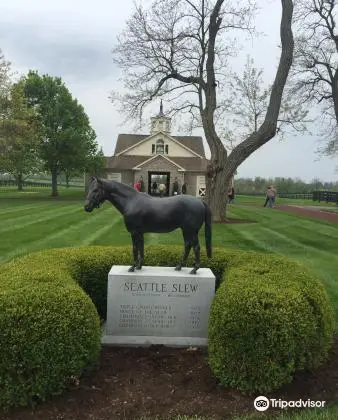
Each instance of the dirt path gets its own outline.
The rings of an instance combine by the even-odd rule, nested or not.
[[[297,214],[301,216],[303,216],[310,217],[315,219],[338,223],[338,214],[336,213],[324,211],[323,210],[310,208],[287,205],[279,205],[276,209],[283,211]]]

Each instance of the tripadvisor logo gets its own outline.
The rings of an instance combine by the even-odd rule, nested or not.
[[[269,399],[264,396],[258,396],[254,401],[254,406],[257,411],[263,411],[267,410],[270,406],[274,408],[281,408],[283,409],[288,407],[292,408],[296,407],[299,408],[323,408],[327,402],[323,401],[301,400],[291,401],[286,401],[279,399]]]
[[[268,409],[270,404],[269,399],[264,396],[258,396],[254,401],[254,406],[257,411],[264,411]]]

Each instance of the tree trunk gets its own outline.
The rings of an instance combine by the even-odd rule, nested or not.
[[[271,92],[268,107],[264,121],[257,131],[248,136],[247,139],[234,148],[228,157],[225,149],[215,131],[213,120],[213,111],[208,113],[206,108],[202,114],[202,120],[206,138],[211,149],[211,161],[207,173],[207,200],[211,205],[214,217],[214,221],[224,220],[226,215],[227,192],[230,185],[231,178],[241,163],[254,152],[275,136],[283,92],[292,62],[294,46],[292,27],[293,4],[292,0],[281,0],[283,8],[280,30],[282,47],[281,57]]]
[[[225,169],[224,169],[215,174],[214,179],[210,178],[207,181],[207,192],[209,188],[211,194],[207,196],[208,203],[212,209],[213,219],[214,222],[222,222],[226,221],[227,208],[228,196],[228,191],[230,187],[232,175],[228,173]]]
[[[335,116],[336,120],[336,124],[338,125],[338,69],[336,69],[333,80],[332,89]]]
[[[232,175],[227,169],[227,154],[222,143],[219,147],[215,147],[208,166],[206,180],[206,199],[212,211],[214,222],[221,222],[226,220],[227,203],[228,199],[227,194]]]
[[[51,172],[52,176],[52,192],[51,196],[53,197],[57,197],[59,194],[58,195],[57,181],[57,177],[58,173],[57,172],[57,168],[55,167],[53,167]]]
[[[18,191],[22,191],[23,189],[23,175],[22,173],[18,173],[16,177],[17,185],[17,187]]]
[[[69,188],[69,174],[67,171],[65,174],[66,188]]]

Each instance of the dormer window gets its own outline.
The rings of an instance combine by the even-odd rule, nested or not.
[[[162,141],[161,139],[156,142],[156,154],[164,154],[164,144],[163,139]]]

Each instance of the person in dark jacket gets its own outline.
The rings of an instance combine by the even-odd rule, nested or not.
[[[157,191],[158,186],[156,181],[154,181],[152,185],[152,191],[154,195]]]
[[[187,194],[187,184],[185,181],[182,186],[182,194]]]
[[[143,179],[143,177],[141,176],[139,181],[140,185],[140,190],[138,191],[142,192],[145,192],[145,185]]]
[[[228,196],[229,204],[233,203],[234,201],[235,195],[235,191],[233,187],[231,187],[228,192]]]
[[[179,191],[179,186],[177,178],[177,176],[174,181],[173,186],[172,195],[178,195]]]

